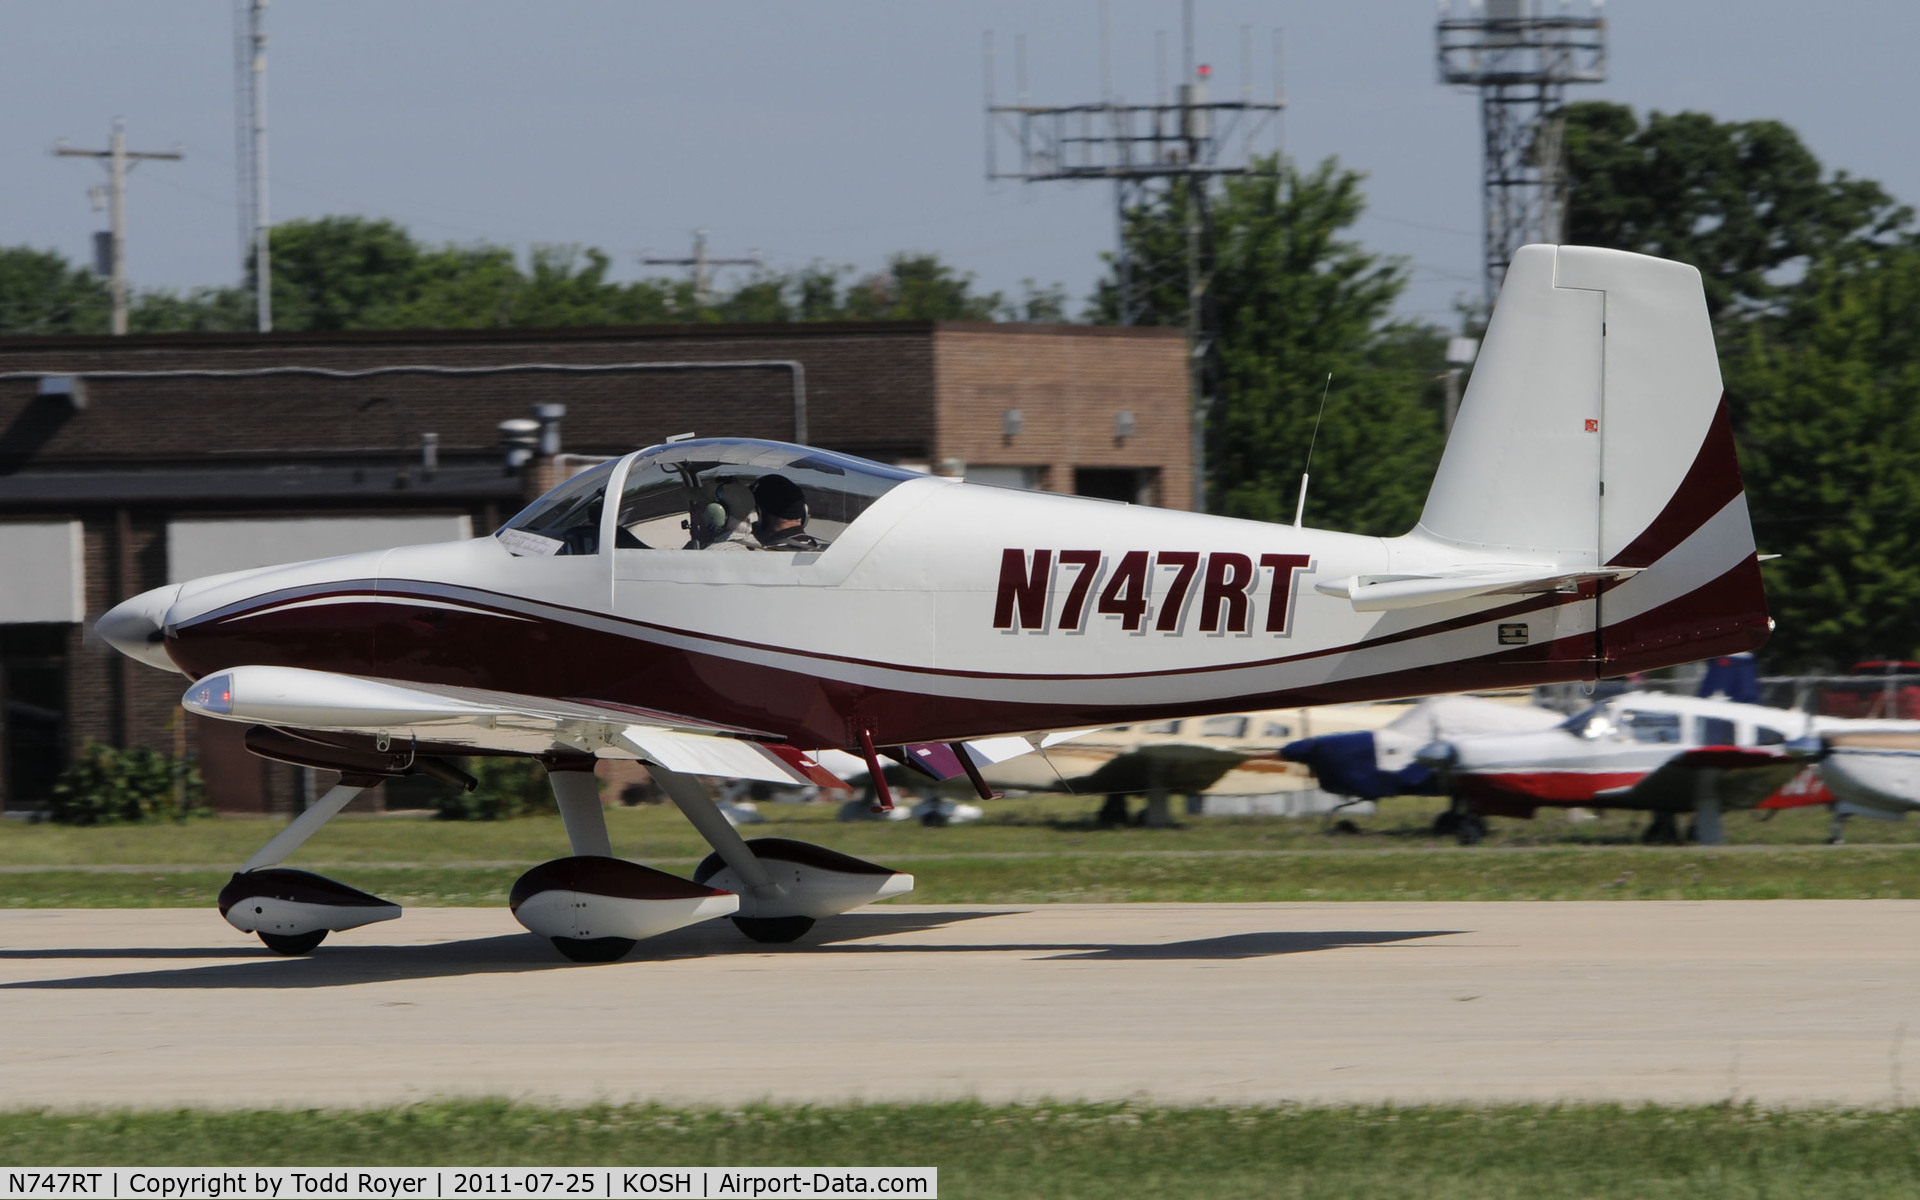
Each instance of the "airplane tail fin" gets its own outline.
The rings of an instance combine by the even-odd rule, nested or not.
[[[1596,674],[1609,675],[1756,648],[1770,627],[1700,273],[1691,266],[1616,250],[1530,244],[1514,256],[1419,524],[1411,536],[1450,546],[1476,557],[1550,563],[1571,573],[1598,577]]]

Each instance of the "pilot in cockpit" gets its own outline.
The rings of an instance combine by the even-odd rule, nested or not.
[[[761,547],[770,550],[805,551],[823,551],[828,544],[807,533],[808,508],[801,488],[782,474],[768,474],[760,478],[751,488],[759,519],[753,526],[754,535]]]
[[[689,547],[710,550],[736,551],[761,549],[760,544],[752,535],[755,515],[755,498],[749,486],[737,479],[720,484],[713,499],[695,513],[695,538]]]

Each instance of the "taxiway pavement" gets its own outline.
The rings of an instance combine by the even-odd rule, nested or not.
[[[1379,903],[880,907],[824,922],[798,946],[762,948],[719,921],[652,940],[617,965],[569,965],[498,909],[412,909],[402,920],[336,935],[309,959],[278,959],[202,910],[12,910],[0,912],[0,1088],[6,1106],[354,1106],[478,1094],[546,1100],[805,1101],[924,1099],[1139,1098],[1167,1102],[1595,1100],[1869,1105],[1910,1102],[1920,1090],[1920,901],[1778,901],[1735,902]]]

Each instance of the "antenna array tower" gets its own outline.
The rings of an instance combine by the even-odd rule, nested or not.
[[[265,84],[267,36],[264,29],[267,0],[234,0],[235,30],[236,185],[241,267],[244,276],[251,264],[255,289],[257,329],[263,333],[272,329],[269,236],[266,103]]]
[[[1568,187],[1563,136],[1565,91],[1568,84],[1603,82],[1606,76],[1606,26],[1602,0],[1587,0],[1580,10],[1569,0],[1561,0],[1554,15],[1545,14],[1549,0],[1469,0],[1463,16],[1459,0],[1441,0],[1436,33],[1440,82],[1477,88],[1482,100],[1486,300],[1491,309],[1513,253],[1528,242],[1564,242]]]
[[[1184,258],[1187,326],[1189,336],[1194,511],[1207,509],[1206,430],[1212,396],[1210,367],[1217,326],[1211,302],[1214,236],[1208,187],[1215,178],[1249,173],[1254,145],[1272,128],[1286,105],[1280,84],[1279,35],[1274,35],[1274,92],[1271,101],[1256,100],[1252,91],[1252,27],[1242,28],[1240,97],[1216,100],[1208,95],[1212,69],[1194,62],[1194,0],[1183,0],[1183,81],[1170,96],[1165,85],[1164,36],[1160,44],[1160,83],[1155,104],[1129,104],[1111,88],[1110,13],[1105,0],[1100,5],[1101,97],[1097,102],[1055,106],[1030,103],[1024,35],[1015,43],[1017,104],[996,103],[993,36],[985,35],[986,177],[991,181],[1110,181],[1114,188],[1116,313],[1120,325],[1133,325],[1145,318],[1158,264],[1139,262],[1126,236],[1129,215],[1144,210],[1166,192],[1179,187],[1185,199],[1186,233]],[[1003,143],[1011,149],[1010,166],[1002,155]]]

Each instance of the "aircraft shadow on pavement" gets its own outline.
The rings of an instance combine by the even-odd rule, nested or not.
[[[0,961],[222,958],[232,962],[0,984],[0,990],[85,990],[314,988],[458,976],[607,968],[562,961],[542,937],[518,933],[416,945],[324,945],[308,957],[282,958],[260,948],[91,948],[0,951]],[[1450,935],[1465,931],[1283,931],[1242,933],[1167,943],[873,943],[862,939],[918,932],[1004,913],[955,911],[940,913],[858,913],[821,921],[812,934],[790,946],[768,946],[746,940],[727,923],[709,922],[644,941],[622,961],[630,964],[751,954],[1010,953],[1044,956],[1047,961],[1226,961],[1411,941]]]
[[[231,959],[219,964],[3,983],[0,990],[41,990],[257,988],[311,988],[456,976],[602,968],[562,960],[544,938],[523,931],[501,935],[414,945],[365,945],[346,940],[325,944],[308,956],[282,958],[259,946],[132,948],[93,947],[0,950],[0,962],[42,960],[118,960]],[[935,913],[860,913],[823,920],[803,941],[792,946],[769,946],[749,941],[727,922],[710,921],[643,941],[622,962],[630,963],[821,949],[839,940],[928,931],[954,922],[1004,914],[954,911]]]
[[[887,944],[826,945],[815,948],[821,953],[917,953],[1020,952],[1046,955],[1049,961],[1172,961],[1237,960],[1402,942],[1469,932],[1458,930],[1404,931],[1284,931],[1244,933],[1166,943],[1105,943]]]

